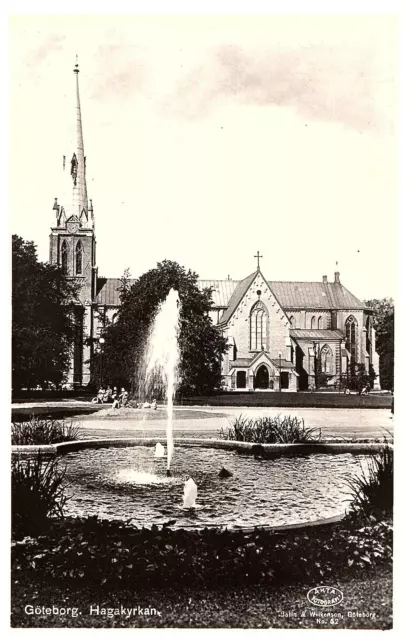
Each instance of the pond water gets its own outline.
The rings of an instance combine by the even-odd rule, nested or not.
[[[97,515],[102,518],[128,520],[137,526],[161,525],[170,520],[176,520],[175,527],[232,526],[253,526],[291,524],[335,516],[344,511],[349,501],[349,489],[346,483],[346,476],[360,474],[366,460],[365,456],[317,454],[269,460],[257,460],[252,457],[226,451],[193,447],[175,449],[171,469],[172,477],[166,477],[166,458],[154,458],[154,446],[85,450],[64,456],[67,468],[68,493],[71,497],[66,506],[66,515]],[[184,483],[191,476],[198,487],[196,509],[182,509],[182,502]],[[232,477],[221,479],[217,475],[223,466],[233,473]]]

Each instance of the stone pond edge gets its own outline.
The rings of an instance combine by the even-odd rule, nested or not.
[[[335,454],[350,453],[355,455],[377,453],[384,447],[382,442],[361,443],[355,442],[298,443],[282,444],[263,444],[219,439],[197,438],[180,438],[174,438],[174,444],[181,446],[195,446],[203,448],[209,448],[229,450],[265,457],[272,457],[276,455],[322,453],[327,454]],[[152,446],[160,442],[165,442],[165,438],[155,437],[144,438],[138,437],[126,437],[110,438],[96,438],[70,441],[48,445],[12,445],[12,454],[52,453],[59,455],[86,449],[93,449],[109,447]]]

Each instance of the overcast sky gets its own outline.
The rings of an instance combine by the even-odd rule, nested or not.
[[[262,254],[261,269],[268,280],[320,280],[325,273],[332,281],[337,262],[343,284],[362,299],[396,294],[397,153],[396,135],[397,19],[387,15],[333,16],[91,16],[17,16],[12,19],[10,30],[10,133],[9,198],[12,232],[37,243],[40,259],[48,260],[48,235],[55,218],[52,208],[55,196],[62,202],[62,156],[71,157],[73,149],[66,146],[74,121],[74,55],[79,54],[81,100],[89,198],[94,199],[99,275],[119,278],[127,266],[135,278],[166,257],[196,271],[202,279],[243,278],[255,269],[257,249]]]

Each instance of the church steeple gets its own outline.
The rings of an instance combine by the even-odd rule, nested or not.
[[[76,88],[76,103],[75,107],[76,123],[76,147],[71,160],[71,175],[73,182],[73,209],[72,213],[78,216],[82,224],[88,221],[88,205],[86,181],[86,171],[84,149],[82,125],[79,88],[79,68],[78,61],[76,58],[76,63],[74,69]]]
[[[75,116],[71,119],[72,135],[67,155],[63,155],[63,182],[61,204],[56,199],[53,208],[56,212],[57,227],[65,227],[68,222],[75,223],[78,227],[94,229],[94,217],[92,203],[88,204],[86,177],[86,161],[84,150],[82,123],[79,87],[79,70],[78,59],[74,67],[75,85],[75,95],[74,100]]]

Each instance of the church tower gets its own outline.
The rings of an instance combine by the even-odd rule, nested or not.
[[[56,197],[53,207],[57,223],[51,228],[50,241],[50,263],[59,265],[68,277],[76,280],[80,284],[79,303],[75,316],[76,335],[68,381],[69,386],[80,387],[87,386],[90,381],[90,367],[91,345],[86,339],[92,337],[92,301],[95,295],[97,274],[96,261],[96,240],[92,200],[88,200],[86,178],[86,160],[84,148],[79,90],[79,67],[77,61],[74,68],[75,88],[74,115],[75,130],[71,148],[68,156],[63,156],[62,166],[64,186],[61,202]]]

